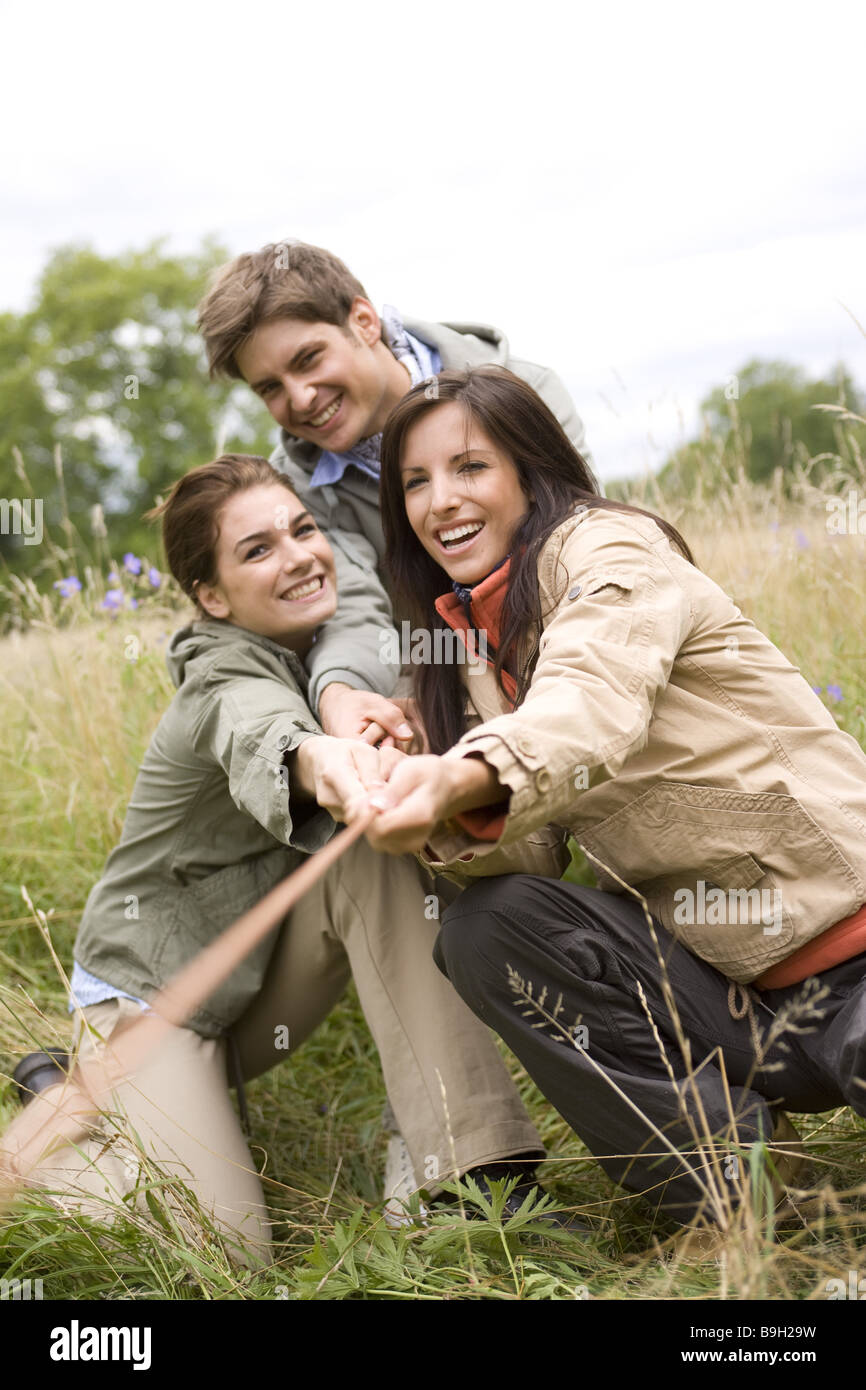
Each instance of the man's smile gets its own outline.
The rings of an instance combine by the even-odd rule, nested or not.
[[[333,399],[326,407],[315,416],[310,418],[303,423],[305,427],[319,430],[327,426],[336,415],[339,410],[343,400],[343,392]]]

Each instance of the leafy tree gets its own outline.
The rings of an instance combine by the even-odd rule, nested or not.
[[[850,445],[850,423],[842,430],[835,414],[814,407],[837,404],[862,415],[864,399],[845,368],[840,365],[832,379],[809,379],[801,368],[787,362],[752,359],[723,385],[711,391],[700,404],[705,426],[703,437],[680,448],[661,470],[658,481],[663,488],[690,491],[709,460],[732,472],[740,464],[751,481],[768,483],[778,467],[789,481],[797,465],[805,466],[813,459],[812,476],[816,479],[831,470],[834,459],[820,459],[823,454],[845,459]]]
[[[222,447],[269,453],[272,434],[270,418],[245,386],[208,382],[203,346],[195,328],[195,307],[204,290],[208,271],[228,257],[225,249],[208,240],[197,254],[186,257],[166,255],[160,242],[114,257],[104,257],[88,246],[72,245],[57,250],[46,266],[27,312],[0,316],[0,497],[26,497],[27,489],[14,460],[18,448],[35,496],[43,501],[44,526],[62,539],[64,508],[73,526],[89,544],[92,507],[103,506],[112,553],[154,548],[154,533],[140,521],[141,513],[187,469],[210,458]],[[16,572],[44,571],[50,552],[45,545],[25,545],[19,537],[0,534],[0,553]],[[59,444],[63,461],[62,480],[56,468],[55,450]]]

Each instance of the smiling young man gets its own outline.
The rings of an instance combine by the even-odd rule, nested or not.
[[[429,378],[432,393],[439,370],[499,363],[524,378],[545,400],[578,450],[588,459],[583,425],[562,382],[550,369],[512,357],[504,334],[486,325],[406,321],[389,305],[379,317],[360,281],[331,252],[302,243],[280,242],[240,256],[220,269],[199,308],[199,326],[205,341],[211,375],[245,380],[262,400],[280,428],[280,442],[270,461],[290,478],[300,498],[327,533],[347,571],[340,573],[340,605],[336,616],[310,654],[311,698],[327,733],[353,737],[367,725],[366,737],[408,737],[401,709],[385,698],[392,693],[397,672],[382,661],[381,630],[391,620],[383,566],[384,546],[378,498],[380,437],[390,410],[416,384]]]

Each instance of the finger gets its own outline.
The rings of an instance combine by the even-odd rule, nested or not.
[[[386,736],[386,731],[381,724],[373,721],[368,723],[359,736],[363,741],[369,743],[374,746],[379,744],[382,739]]]
[[[356,814],[358,805],[366,799],[368,792],[353,763],[349,762],[331,766],[324,770],[317,783],[316,792],[316,800],[334,819],[346,822],[352,813]]]
[[[386,804],[368,830],[371,845],[376,849],[395,854],[418,851],[424,847],[434,827],[435,819],[426,795],[409,793],[404,799],[395,801],[394,783],[389,783],[383,797]]]
[[[386,733],[398,740],[407,740],[413,736],[413,730],[401,708],[389,700],[380,699],[376,702],[375,711],[376,719]]]
[[[377,749],[360,741],[352,745],[352,760],[358,778],[364,788],[368,790],[374,786],[379,786],[385,782],[381,764],[381,752]]]
[[[402,828],[388,833],[382,833],[378,826],[388,811],[384,811],[371,823],[366,832],[366,837],[371,847],[378,852],[382,852],[397,856],[409,853],[416,853],[423,849],[428,837],[423,831],[416,830],[409,832]]]
[[[383,780],[388,782],[398,768],[407,760],[407,754],[396,747],[388,747],[387,741],[380,749],[380,770]]]

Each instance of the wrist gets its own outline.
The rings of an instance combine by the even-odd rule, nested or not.
[[[478,755],[468,755],[454,758],[443,757],[442,764],[447,770],[448,799],[444,817],[449,819],[463,812],[497,804],[508,799],[509,791],[499,781],[497,772]]]
[[[352,687],[346,683],[337,681],[328,683],[322,690],[319,696],[319,709],[321,713],[326,707],[332,703],[335,698],[339,698],[341,693],[352,690]]]
[[[289,770],[290,790],[300,797],[311,798],[315,796],[316,786],[316,761],[319,745],[323,736],[307,736],[287,758],[287,765]]]

